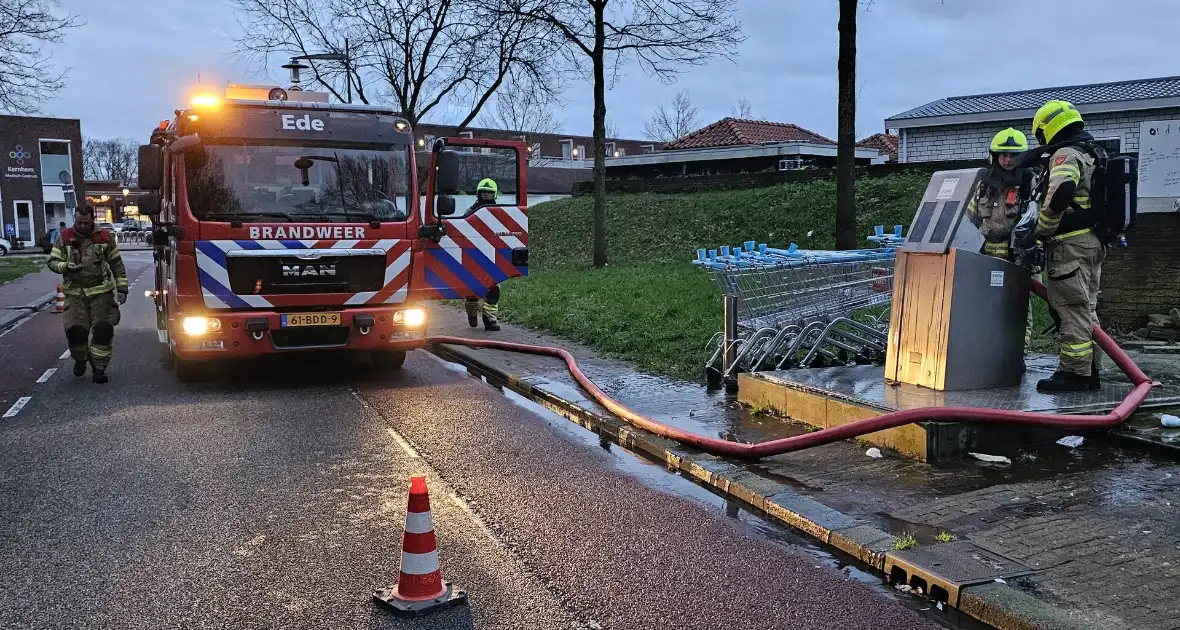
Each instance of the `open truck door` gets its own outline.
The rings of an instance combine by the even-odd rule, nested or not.
[[[528,252],[528,228],[526,183],[527,145],[519,142],[458,138],[448,138],[435,141],[427,166],[426,195],[415,258],[413,285],[424,293],[424,299],[483,298],[491,287],[510,278],[527,276]],[[497,189],[494,201],[481,201],[477,192],[480,182],[487,179],[494,180]]]

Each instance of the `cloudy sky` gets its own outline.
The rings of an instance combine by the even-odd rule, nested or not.
[[[858,15],[858,137],[882,130],[883,118],[941,97],[1180,74],[1175,54],[1180,15],[1174,0],[1075,0],[1051,5],[1070,9],[1047,18],[1041,2],[958,0],[876,0]],[[231,51],[238,28],[232,11],[218,0],[65,0],[62,5],[87,21],[53,52],[59,65],[70,67],[69,86],[43,109],[49,115],[81,118],[84,134],[97,137],[145,137],[149,129],[182,102],[189,87],[197,81],[223,86],[225,81],[260,82],[259,69],[241,65]],[[626,73],[608,94],[608,118],[628,137],[639,137],[653,109],[681,89],[688,90],[706,123],[724,117],[739,98],[751,100],[756,118],[795,123],[832,138],[836,133],[837,0],[740,0],[740,17],[748,37],[735,62],[721,61],[685,72],[673,86],[655,82],[636,68]],[[570,87],[561,116],[569,133],[589,133],[591,126],[591,89],[587,82]]]

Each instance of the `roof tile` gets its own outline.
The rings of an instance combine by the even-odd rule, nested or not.
[[[665,145],[664,150],[708,148],[790,142],[798,142],[829,145],[836,144],[831,140],[794,124],[740,119],[727,117]]]
[[[1072,86],[1045,88],[1013,92],[951,97],[937,100],[891,117],[887,120],[896,120],[931,117],[976,114],[1037,108],[1049,100],[1060,99],[1079,105],[1165,98],[1180,98],[1180,76]]]
[[[891,161],[897,161],[899,149],[899,136],[891,134],[877,133],[858,141],[855,147],[860,148],[875,149],[890,156]]]

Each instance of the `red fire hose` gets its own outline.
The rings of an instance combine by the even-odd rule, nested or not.
[[[1072,415],[963,407],[923,408],[898,411],[807,434],[752,444],[742,443],[695,434],[657,421],[630,410],[614,400],[593,383],[579,368],[572,354],[560,348],[487,340],[442,336],[430,337],[432,343],[455,345],[557,357],[563,360],[573,377],[586,392],[612,413],[635,427],[715,454],[754,459],[797,451],[917,422],[957,422],[990,423],[1076,430],[1111,428],[1124,422],[1144,400],[1154,384],[1101,327],[1096,325],[1093,332],[1095,342],[1115,363],[1133,383],[1133,389],[1115,409],[1104,415]],[[1033,292],[1044,299],[1045,287],[1034,279]]]

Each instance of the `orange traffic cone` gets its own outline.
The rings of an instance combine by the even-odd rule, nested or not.
[[[438,557],[437,542],[432,522],[427,485],[425,476],[412,476],[403,541],[403,549],[398,582],[392,586],[374,591],[373,599],[398,615],[417,616],[467,602],[467,595],[465,591],[453,589],[452,583],[442,581]]]
[[[64,313],[64,294],[62,290],[61,284],[58,284],[55,299],[54,313]]]

